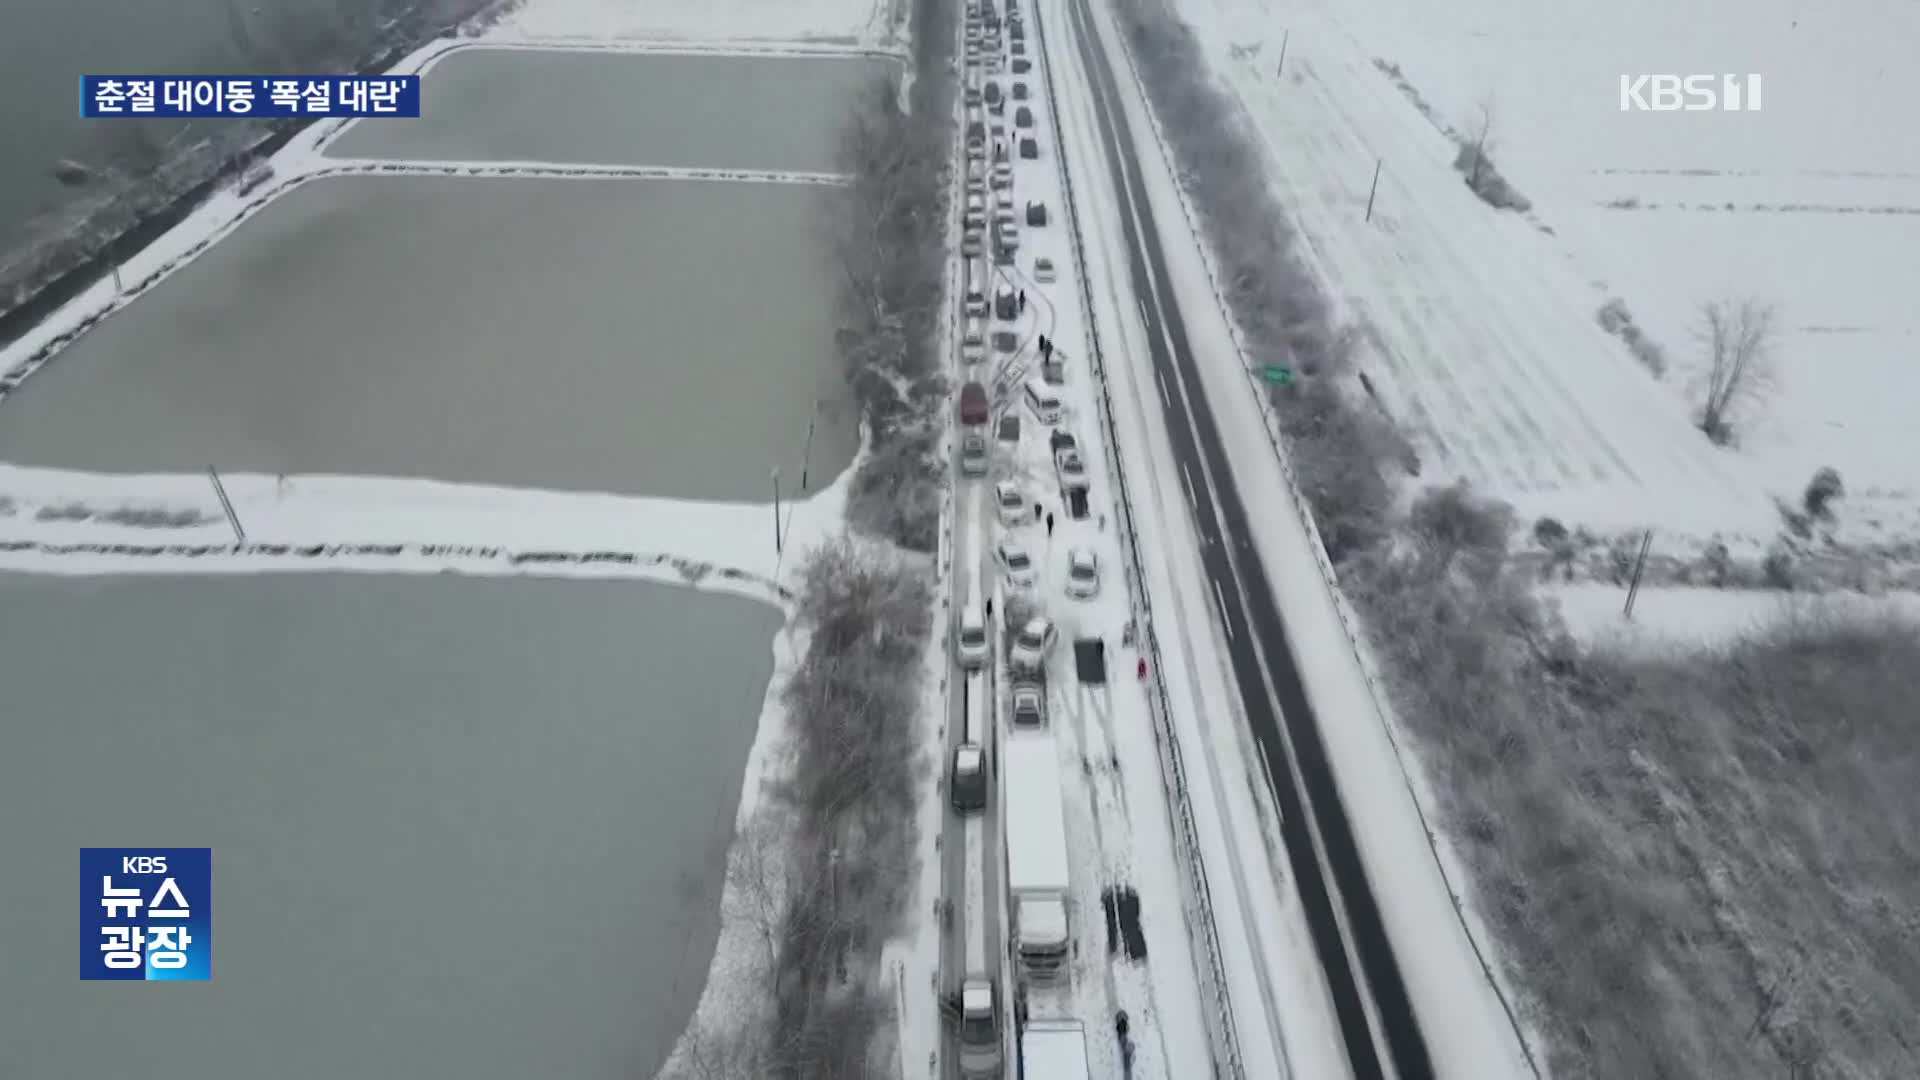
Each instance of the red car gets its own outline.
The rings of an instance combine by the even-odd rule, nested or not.
[[[985,387],[977,381],[970,381],[963,385],[960,393],[958,409],[960,422],[964,425],[984,425],[990,420],[990,401]]]

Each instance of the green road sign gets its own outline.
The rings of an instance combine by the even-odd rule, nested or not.
[[[1285,367],[1274,365],[1266,365],[1263,370],[1264,381],[1269,384],[1282,386],[1290,384],[1292,380],[1292,371]]]

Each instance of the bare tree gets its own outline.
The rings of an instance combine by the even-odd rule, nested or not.
[[[1714,442],[1724,444],[1732,438],[1734,420],[1743,407],[1753,403],[1772,385],[1774,353],[1779,330],[1778,307],[1773,303],[1750,296],[1736,301],[1725,299],[1707,302],[1700,308],[1700,325],[1696,333],[1707,353],[1708,365],[1698,425]]]
[[[1472,148],[1471,170],[1469,176],[1469,184],[1477,191],[1480,186],[1484,164],[1494,148],[1494,128],[1497,115],[1496,101],[1490,92],[1477,103],[1475,128],[1478,133]]]

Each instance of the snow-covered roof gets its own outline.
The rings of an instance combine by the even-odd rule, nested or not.
[[[1090,1075],[1085,1033],[1079,1022],[1046,1022],[1037,1021],[1028,1025],[1021,1038],[1022,1071],[1026,1077],[1048,1080],[1086,1080]]]
[[[1057,751],[1050,732],[1016,733],[1007,738],[1003,756],[1006,811],[1005,816],[1008,857],[1008,883],[1011,890],[1066,890],[1069,885],[1069,864]]]

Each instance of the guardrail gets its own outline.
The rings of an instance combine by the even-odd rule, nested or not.
[[[1200,975],[1216,1007],[1206,1019],[1214,1057],[1214,1076],[1241,1080],[1245,1077],[1211,899],[1179,747],[1171,727],[1171,709],[1163,680],[1155,679],[1149,700],[1164,784],[1170,794],[1177,823],[1176,850],[1188,896],[1190,937],[1200,938],[1206,958]],[[1060,136],[1062,116],[1050,59],[1046,51],[1043,18],[1036,2],[1032,15],[1056,142],[1055,159],[1066,202],[1066,219],[1076,259],[1081,303],[1086,315],[1090,371],[1098,382],[1097,400],[1106,434],[1105,447],[1108,467],[1119,495],[1117,528],[1126,560],[1137,638],[1157,671],[1162,668],[1141,559],[1135,540],[1137,532],[1119,452],[1119,435],[1108,394],[1079,217],[1071,177],[1065,165]]]
[[[1266,434],[1287,486],[1288,493],[1306,530],[1322,582],[1330,597],[1373,703],[1375,715],[1393,750],[1397,767],[1419,820],[1433,859],[1468,942],[1500,1004],[1536,1079],[1543,1073],[1513,1005],[1495,973],[1484,948],[1465,913],[1464,902],[1440,852],[1438,838],[1408,767],[1391,716],[1391,700],[1360,628],[1358,618],[1341,589],[1309,502],[1301,489],[1282,440],[1279,416],[1264,391],[1264,384],[1247,361],[1250,355],[1241,329],[1219,285],[1219,273],[1200,221],[1192,206],[1183,178],[1176,185],[1180,211],[1201,255],[1214,301],[1231,335],[1249,386],[1261,408]],[[1130,45],[1121,33],[1121,49],[1129,75],[1149,107],[1144,112],[1165,160],[1179,164],[1167,138]]]

